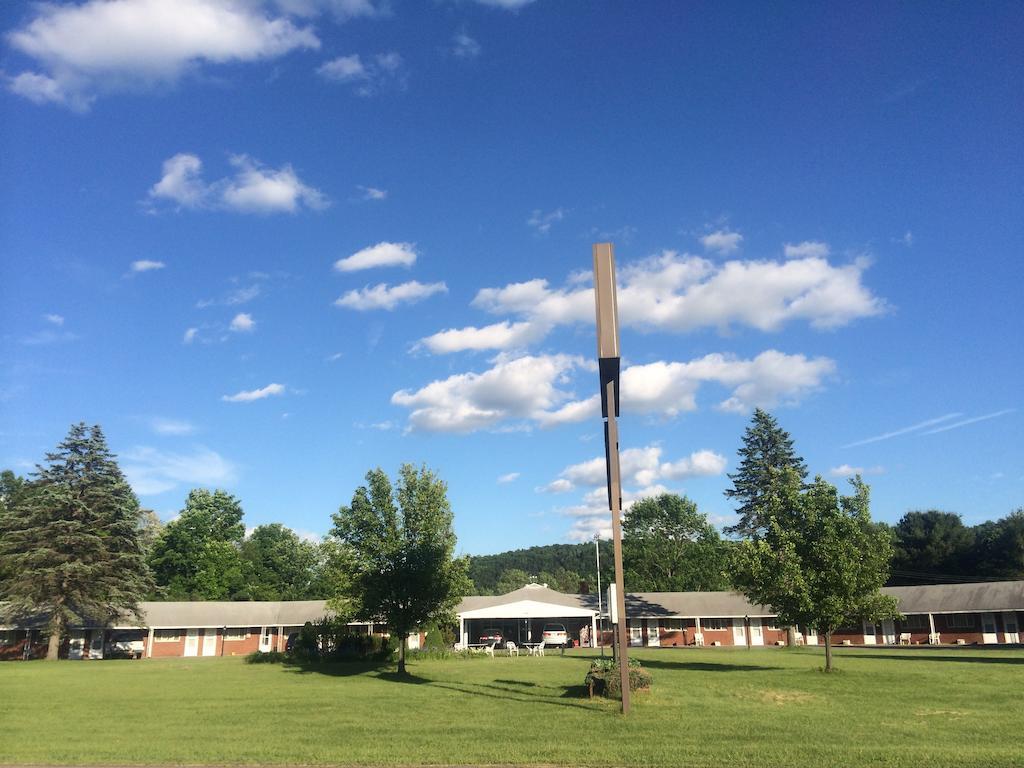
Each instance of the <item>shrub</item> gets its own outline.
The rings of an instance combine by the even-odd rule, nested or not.
[[[585,679],[585,683],[592,698],[595,694],[618,699],[621,695],[621,684],[618,663],[610,659],[600,659],[592,662]],[[629,683],[631,691],[646,690],[651,687],[652,679],[650,673],[642,667],[635,658],[629,658]]]
[[[275,651],[266,652],[256,651],[247,655],[245,658],[246,663],[254,664],[265,663],[282,663],[288,659],[288,655],[285,652]]]

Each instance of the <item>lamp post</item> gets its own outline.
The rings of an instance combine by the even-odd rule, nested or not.
[[[628,714],[630,706],[628,647],[623,579],[621,521],[621,486],[617,418],[619,414],[619,384],[620,362],[615,269],[612,243],[596,243],[593,247],[596,316],[601,397],[604,428],[609,507],[612,515],[612,523],[616,594],[616,606],[619,620],[615,629],[618,640],[622,714]]]

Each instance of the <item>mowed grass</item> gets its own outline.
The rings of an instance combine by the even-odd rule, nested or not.
[[[311,671],[277,665],[248,665],[238,658],[0,664],[0,763],[69,764],[517,764],[685,766],[997,766],[1024,765],[1024,651],[964,649],[837,650],[837,673],[825,676],[821,649],[665,649],[634,652],[653,673],[653,690],[635,696],[632,715],[620,717],[617,702],[586,698],[582,684],[592,652],[577,652],[561,656],[411,662],[408,681],[395,677],[393,669],[336,664]]]

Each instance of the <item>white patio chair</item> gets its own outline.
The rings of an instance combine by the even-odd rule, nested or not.
[[[540,643],[532,647],[528,646],[529,651],[531,656],[537,656],[544,657],[544,651],[545,641],[542,640]]]
[[[705,640],[703,632],[699,632],[694,634],[694,642],[695,646],[699,647],[703,647],[705,644]]]
[[[911,645],[911,633],[907,632],[903,632],[905,633],[900,633],[899,640],[899,645]]]
[[[497,642],[493,642],[483,649],[483,651],[492,658],[494,658],[494,649]]]
[[[506,642],[506,648],[510,657],[514,656],[518,657],[519,651],[517,645],[511,641]]]

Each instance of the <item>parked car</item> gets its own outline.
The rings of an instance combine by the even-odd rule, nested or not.
[[[126,632],[116,632],[111,635],[106,646],[106,655],[110,658],[130,658],[137,659],[142,658],[145,648],[145,643],[140,631],[128,631]]]
[[[546,647],[569,647],[570,643],[568,634],[564,625],[556,623],[549,623],[544,625],[542,632],[542,639]]]
[[[504,642],[504,638],[502,630],[495,628],[486,628],[481,634],[478,641],[479,643],[487,645],[496,644],[500,647]]]

